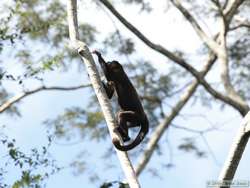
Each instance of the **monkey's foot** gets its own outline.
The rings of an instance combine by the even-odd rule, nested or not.
[[[119,127],[117,127],[116,130],[118,131],[122,138],[123,142],[126,142],[130,140],[130,137],[129,137],[127,132],[123,129]]]
[[[126,137],[122,137],[123,142],[125,142],[130,141],[130,137],[127,135]]]

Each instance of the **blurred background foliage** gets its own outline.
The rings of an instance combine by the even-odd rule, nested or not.
[[[48,75],[52,75],[56,72],[66,74],[71,72],[73,66],[78,67],[79,75],[85,75],[83,84],[89,83],[84,67],[76,53],[68,47],[68,31],[65,2],[57,0],[11,0],[0,2],[0,105],[20,92],[28,91],[32,89],[31,85],[40,86],[49,85],[53,76],[48,79]],[[0,173],[0,187],[36,187],[45,186],[44,180],[65,167],[56,165],[56,160],[48,152],[51,142],[57,142],[72,143],[86,141],[109,142],[108,131],[95,96],[91,88],[87,88],[89,95],[84,97],[87,105],[69,106],[62,111],[57,113],[56,117],[45,116],[42,124],[48,128],[48,145],[37,149],[32,149],[26,153],[16,146],[16,141],[6,135],[3,130],[1,137],[1,146],[8,157],[1,159]],[[167,67],[164,71],[157,69],[149,54],[138,55],[138,41],[117,29],[117,25],[108,33],[102,33],[102,26],[86,22],[87,18],[79,17],[79,23],[80,38],[88,44],[90,48],[100,49],[106,59],[110,56],[114,56],[121,61],[137,90],[139,94],[149,118],[151,131],[156,127],[171,109],[173,103],[180,95],[193,78],[184,71],[166,59]],[[250,47],[250,35],[249,28],[240,29],[235,28],[229,35],[228,45],[230,61],[230,72],[233,83],[238,91],[246,100],[250,101],[250,66],[249,61]],[[141,0],[120,0],[112,3],[123,4],[127,8],[134,5],[140,14],[150,14],[155,11],[170,11],[170,3],[166,0],[166,6],[161,10],[154,10],[149,1]],[[177,147],[181,151],[194,153],[197,158],[207,157],[206,151],[200,149],[193,136],[182,139]],[[189,10],[208,17],[216,16],[213,10],[207,8],[206,4],[185,0],[185,4],[189,5]],[[86,172],[87,162],[83,156],[84,152],[80,150],[79,155],[71,164],[77,174]],[[210,108],[212,102],[210,95],[206,94],[202,88],[192,99],[193,106],[198,101]],[[5,111],[8,118],[22,118],[22,113],[19,109],[21,103],[16,103]],[[13,166],[20,171],[18,178],[10,184],[5,183],[5,179],[8,175],[7,166]],[[93,8],[97,11],[101,11],[99,1],[82,1],[77,4],[85,9]],[[238,13],[244,17],[249,17],[250,4],[247,0]],[[195,55],[201,57],[207,54],[207,50],[202,42]],[[110,151],[114,152],[111,143],[103,155],[107,163]],[[191,59],[189,55],[180,50],[175,50],[178,55],[184,58]],[[100,174],[89,174],[92,181],[99,179]],[[100,187],[110,187],[117,182],[107,182]],[[115,110],[118,110],[116,99],[112,99],[112,104]],[[142,150],[136,150],[131,154],[134,158]],[[162,154],[160,145],[156,148],[158,156]],[[8,85],[14,83],[14,88],[10,89]],[[232,23],[232,28],[237,26],[237,23]],[[17,71],[9,68],[15,66]],[[168,167],[174,166],[169,162]],[[139,130],[135,130],[134,134]],[[148,138],[143,143],[147,142]]]

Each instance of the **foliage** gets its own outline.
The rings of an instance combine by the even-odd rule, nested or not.
[[[107,130],[105,126],[100,126],[103,121],[103,116],[101,112],[99,111],[93,112],[87,111],[81,108],[77,107],[73,107],[65,110],[65,112],[61,115],[59,115],[56,119],[48,120],[47,120],[43,123],[54,129],[54,133],[58,138],[65,139],[69,141],[73,139],[77,139],[78,137],[83,138],[87,136],[87,137],[91,139],[95,139],[99,140],[107,135]]]
[[[119,32],[120,31],[117,31],[113,33],[110,33],[104,41],[105,42],[103,42],[106,48],[104,49],[108,50],[106,49],[114,50],[114,53],[122,54],[123,55],[127,55],[132,54],[135,50],[134,42],[133,42],[131,38],[123,38]]]
[[[24,91],[31,88],[33,81],[42,85],[46,84],[50,85],[51,80],[46,82],[46,77],[62,72],[72,74],[71,70],[76,63],[80,68],[81,76],[85,74],[76,53],[72,53],[68,47],[68,28],[64,1],[54,0],[13,0],[0,2],[1,7],[0,28],[0,103],[2,104],[18,93],[11,90],[7,86],[14,83]],[[79,18],[79,23],[80,38],[86,42],[90,47],[101,49],[106,54],[106,60],[111,54],[121,62],[136,88],[139,94],[149,118],[151,132],[165,118],[168,110],[180,95],[187,84],[192,79],[191,75],[171,62],[167,63],[167,68],[165,72],[156,68],[157,59],[151,58],[147,50],[141,48],[133,36],[119,30],[118,25],[114,25],[114,29],[106,33],[102,30],[104,25],[94,25],[97,23],[88,23],[86,19]],[[58,140],[65,140],[69,143],[86,139],[90,141],[105,141],[109,132],[106,127],[95,94],[90,90],[86,104],[70,107],[66,107],[62,113],[55,112],[57,116],[52,118],[48,111],[48,117],[44,117],[44,124],[48,126]],[[8,169],[13,166],[19,170],[19,176],[12,185],[14,188],[23,187],[38,187],[44,184],[45,179],[59,170],[54,161],[49,154],[48,149],[51,142],[50,137],[48,146],[37,149],[32,149],[30,154],[23,152],[17,145],[16,141],[8,138],[1,138],[1,145],[4,149],[8,159],[4,158],[0,171],[0,187],[12,186],[5,184],[1,185],[8,173]],[[249,51],[250,41],[249,28],[241,28],[231,31],[228,37],[228,41],[230,69],[230,74],[233,84],[242,96],[249,101],[250,79]],[[202,2],[187,0],[183,1],[190,11],[198,12],[200,17],[218,19],[215,9]],[[176,148],[187,153],[192,153],[199,158],[206,157],[206,152],[199,149],[196,140],[190,137],[183,139]],[[131,6],[138,6],[143,13],[153,13],[161,10],[154,10],[151,1],[143,0],[122,0],[117,3],[125,3],[127,9]],[[198,99],[205,105],[212,109],[214,101],[201,86],[198,93],[192,99],[193,104]],[[195,61],[190,53],[174,49],[170,49],[177,55],[198,67],[203,63]],[[89,163],[81,156],[81,160],[72,162],[71,167],[78,167],[78,173],[84,172]],[[20,103],[11,106],[5,111],[11,116],[16,115],[21,119]],[[207,47],[202,43],[196,54],[201,60],[208,52]],[[107,182],[100,186],[104,188],[117,186],[124,188],[128,186],[118,182]],[[248,17],[249,9],[249,2],[246,2],[244,7],[237,14]],[[119,109],[115,97],[112,104],[115,112]],[[109,149],[104,158],[109,160],[112,153]],[[164,151],[161,147],[157,147],[158,156]],[[237,26],[237,22],[233,22],[229,29]],[[14,63],[17,73],[11,69]],[[46,173],[41,173],[40,169],[46,169]],[[77,81],[72,80],[72,86]],[[138,56],[138,52],[144,56]],[[84,152],[80,148],[79,153]],[[85,78],[84,84],[88,82]],[[219,84],[214,86],[219,88]],[[57,80],[61,81],[61,77]]]
[[[245,83],[247,83],[250,81],[250,66],[249,62],[250,58],[250,52],[249,48],[250,44],[250,30],[249,28],[244,30],[238,35],[230,46],[230,53],[229,53],[231,61],[232,61],[231,66],[231,76],[234,84],[238,90],[241,95],[248,100],[250,100],[250,95],[248,91],[250,90],[250,85]]]
[[[181,150],[187,152],[194,152],[195,155],[199,158],[206,157],[206,152],[199,150],[194,141],[192,138],[184,138],[183,141],[183,143],[182,143],[177,147]]]
[[[116,185],[118,185],[118,188],[129,188],[129,185],[121,182],[113,181],[115,182],[106,182],[101,185],[100,188],[111,188],[115,186]]]
[[[39,188],[45,181],[48,178],[52,175],[58,172],[60,169],[56,164],[54,159],[50,155],[49,150],[52,140],[50,136],[48,136],[48,145],[44,146],[39,149],[35,148],[31,149],[31,153],[29,154],[22,152],[20,148],[16,146],[16,139],[11,139],[6,136],[1,136],[0,143],[2,150],[6,150],[8,157],[2,157],[1,161],[2,161],[0,168],[0,187],[2,188],[11,186],[14,188],[28,187]],[[5,183],[5,179],[13,168],[15,168],[15,172],[18,173],[20,178],[12,183],[12,185]]]
[[[141,11],[145,11],[150,12],[152,10],[152,6],[151,8],[150,3],[144,0],[123,0],[125,4],[126,3],[129,4],[133,3],[141,6]]]

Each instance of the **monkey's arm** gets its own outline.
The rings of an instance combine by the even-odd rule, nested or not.
[[[102,83],[107,95],[109,99],[111,99],[114,93],[114,89],[115,91],[114,87],[114,83],[111,81],[109,81],[105,84],[103,81]]]
[[[109,77],[107,64],[103,58],[100,52],[99,52],[95,50],[96,51],[91,52],[97,55],[99,64],[100,64],[105,76],[108,81],[110,81]]]

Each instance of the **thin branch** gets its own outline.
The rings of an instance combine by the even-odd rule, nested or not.
[[[227,21],[225,22],[230,23],[235,14],[239,7],[241,5],[246,1],[244,0],[228,0],[227,6],[226,7],[223,12],[225,16],[226,21],[227,19]]]
[[[198,130],[182,126],[177,125],[172,123],[171,126],[172,127],[174,128],[183,130],[188,132],[195,133],[201,135],[203,135],[205,133],[216,130],[217,129],[212,127],[208,128],[207,128],[203,130]]]
[[[136,169],[136,173],[139,175],[151,157],[155,147],[158,141],[169,124],[178,113],[185,104],[185,98],[187,101],[190,96],[187,96],[192,92],[194,92],[199,83],[203,85],[206,90],[213,96],[221,100],[235,108],[242,114],[240,115],[245,115],[249,110],[249,106],[245,103],[240,103],[233,98],[224,95],[220,93],[215,90],[204,80],[203,76],[200,75],[198,71],[188,64],[181,58],[177,57],[172,53],[161,46],[155,44],[148,39],[137,29],[130,23],[106,0],[100,0],[113,14],[115,16],[133,33],[139,38],[147,45],[151,48],[155,50],[169,58],[184,68],[192,74],[198,81],[193,83],[188,89],[190,89],[183,96],[183,100],[180,100],[173,110],[170,116],[166,117],[162,123],[157,127],[150,140],[145,151],[140,160]],[[231,0],[226,4],[226,8],[223,12],[228,24],[230,23],[235,13],[238,8],[245,0]]]
[[[236,30],[236,29],[241,28],[245,28],[243,27],[250,29],[250,21],[245,18],[244,18],[240,16],[235,16],[235,19],[237,23],[237,25],[228,29],[231,31]]]
[[[240,28],[246,28],[250,29],[250,23],[242,23],[240,24],[239,24],[235,26],[230,28],[230,29],[228,30],[233,31]]]
[[[229,0],[225,0],[224,4],[223,5],[223,9],[225,9],[228,5]]]
[[[96,68],[94,60],[87,46],[84,42],[80,41],[79,40],[77,21],[77,0],[68,0],[67,6],[69,30],[70,34],[70,40],[73,45],[75,50],[78,50],[78,52],[84,62],[89,76],[96,95],[99,102],[109,130],[110,135],[112,139],[117,138],[119,139],[117,135],[114,130],[116,125],[115,123],[115,119],[113,115],[111,106],[104,89],[102,86],[100,77]],[[140,186],[133,168],[131,163],[126,152],[118,151],[120,150],[115,149],[128,183],[131,188],[139,188]]]
[[[200,134],[201,137],[208,150],[208,151],[210,154],[214,162],[217,166],[221,166],[221,165],[216,156],[209,144],[205,136],[203,135],[205,134]]]
[[[235,94],[233,95],[237,95],[230,81],[229,70],[228,63],[229,65],[228,58],[226,42],[227,29],[229,24],[227,23],[222,9],[219,1],[217,0],[212,0],[212,1],[216,6],[218,10],[219,14],[219,24],[220,22],[219,36],[220,46],[222,53],[220,56],[218,55],[221,65],[221,79],[225,89],[227,91],[228,95]]]
[[[123,17],[112,5],[108,0],[100,0],[100,1],[112,14],[116,16],[117,19],[121,21],[121,23],[122,23],[139,38],[148,46],[153,49],[160,52],[160,51],[164,51],[164,54],[170,59],[176,62],[183,62],[184,60],[174,54],[161,46],[162,45],[155,44],[152,42],[145,36],[136,28]]]
[[[106,8],[110,10],[113,14],[119,20],[133,33],[147,45],[153,49],[164,55],[177,63],[193,74],[196,78],[205,88],[210,93],[215,97],[236,108],[243,116],[249,109],[248,105],[244,104],[240,104],[236,103],[229,98],[217,92],[212,89],[210,89],[209,85],[204,82],[204,78],[200,79],[199,75],[198,75],[196,70],[191,67],[183,60],[179,58],[175,58],[174,54],[170,53],[162,47],[153,43],[148,39],[137,29],[130,23],[106,0],[100,0]],[[172,111],[170,115],[158,126],[150,140],[144,153],[140,159],[138,165],[135,173],[139,175],[146,165],[151,157],[153,152],[156,145],[163,133],[164,129],[166,129],[170,123],[178,113],[185,104],[184,99],[178,102],[178,103]],[[234,0],[226,5],[226,10],[223,12],[227,20],[227,23],[230,23],[235,13],[238,8],[243,2],[239,0]],[[195,80],[191,86],[190,85],[190,90],[194,89],[195,90],[198,85]],[[186,93],[183,97],[187,96]]]
[[[116,16],[119,21],[123,24],[133,33],[147,45],[154,50],[160,53],[168,58],[172,60],[176,63],[181,66],[189,72],[197,79],[200,84],[204,86],[205,89],[214,97],[228,104],[234,108],[238,110],[241,115],[245,115],[249,110],[249,106],[244,102],[245,103],[240,103],[239,101],[234,98],[232,98],[219,92],[210,86],[210,84],[206,82],[206,80],[202,77],[200,72],[197,71],[194,67],[189,64],[183,59],[180,57],[178,57],[160,45],[156,44],[153,43],[136,28],[130,23],[112,6],[108,0],[100,0],[101,3],[112,12],[114,16]]]
[[[140,174],[145,167],[146,165],[149,161],[154,151],[157,144],[164,132],[168,127],[173,120],[179,113],[192,96],[196,90],[199,84],[198,80],[194,80],[189,86],[180,98],[180,99],[177,103],[172,109],[169,115],[165,117],[165,119],[159,124],[150,137],[150,140],[149,140],[145,150],[144,150],[143,154],[139,157],[139,161],[135,169],[137,175],[141,175]],[[202,73],[202,77],[206,77],[205,76],[212,66],[215,61],[216,61],[216,57],[213,55],[211,55],[203,69]]]
[[[249,139],[250,133],[250,112],[248,112],[246,116],[245,116],[237,134],[232,145],[228,156],[226,162],[225,160],[224,166],[220,174],[219,179],[220,182],[227,181],[229,180],[230,181],[233,179],[239,163],[240,161],[246,146]],[[222,188],[223,188],[223,186],[219,187]]]
[[[224,14],[220,4],[218,0],[212,0],[212,1],[216,6],[218,10],[219,14],[220,31],[219,38],[221,51],[221,55],[220,56],[218,55],[219,60],[221,67],[221,80],[225,89],[225,90],[230,97],[233,98],[240,103],[243,104],[245,103],[243,98],[239,95],[232,84],[230,79],[229,68],[229,62],[227,50],[227,44],[226,37],[228,29],[229,23],[227,23],[227,20]]]
[[[241,97],[235,90],[230,80],[228,64],[228,56],[227,52],[226,39],[227,29],[229,24],[227,23],[224,15],[223,10],[218,0],[211,0],[216,6],[218,10],[220,16],[219,18],[220,26],[219,39],[219,43],[216,43],[213,39],[209,38],[206,34],[201,28],[198,23],[195,19],[188,11],[188,10],[183,7],[179,0],[171,0],[171,1],[175,6],[191,24],[196,32],[200,37],[207,45],[218,57],[219,61],[221,65],[221,79],[228,96],[232,99],[236,101],[240,104],[245,104],[244,100]]]
[[[118,37],[119,41],[120,41],[121,45],[124,45],[124,41],[120,31],[115,21],[109,13],[108,10],[104,9],[106,8],[102,6],[99,5],[101,4],[97,4],[100,9],[103,10],[103,11],[107,16],[112,23],[115,29],[115,32]],[[125,54],[124,55],[127,61],[128,62],[132,65],[131,61],[128,54],[127,53]]]
[[[221,49],[217,42],[210,37],[208,36],[195,19],[184,6],[183,7],[179,0],[171,0],[171,1],[173,4],[183,15],[190,23],[191,24],[198,35],[207,46],[216,54],[222,54]]]
[[[64,87],[54,86],[50,87],[42,86],[32,90],[28,91],[26,91],[17,95],[13,97],[7,101],[0,105],[0,113],[2,113],[12,106],[13,104],[18,102],[22,99],[28,96],[36,93],[42,91],[54,91],[52,90],[70,91],[85,88],[90,86],[90,84],[88,84],[86,85],[75,86],[69,87]]]
[[[198,85],[198,83],[196,79],[189,87],[185,93],[184,91],[183,97],[182,95],[181,99],[172,110],[169,116],[164,119],[162,123],[158,126],[152,135],[150,139],[144,152],[139,159],[138,166],[137,164],[136,170],[136,174],[140,174],[150,159],[158,142],[166,129],[167,129],[169,125],[175,117],[181,110],[185,105],[186,103],[193,94],[195,91]],[[212,56],[211,55],[207,65],[212,66],[212,64],[216,61],[216,57]],[[209,67],[205,67],[203,73],[203,77],[205,76],[206,72],[207,71],[211,68]],[[241,113],[244,114],[245,112]]]
[[[185,127],[172,124],[171,123],[171,127],[178,129],[182,129],[182,130],[197,134],[199,134],[199,135],[206,146],[208,150],[208,151],[212,158],[214,162],[217,166],[220,166],[220,164],[215,155],[215,154],[209,144],[204,134],[208,133],[208,132],[217,130],[217,129],[213,127],[202,130],[197,130]]]

